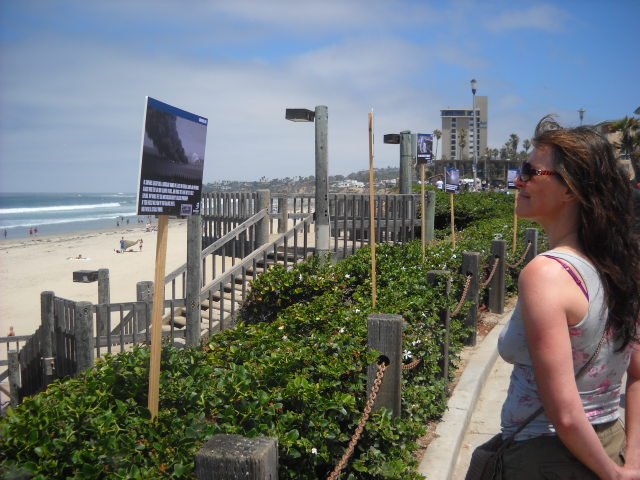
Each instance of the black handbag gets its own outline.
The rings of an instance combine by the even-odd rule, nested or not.
[[[512,444],[516,437],[527,425],[545,410],[541,407],[531,414],[507,439],[503,439],[501,433],[497,434],[488,441],[476,448],[472,454],[470,463],[464,480],[502,480],[502,453]],[[586,371],[598,354],[605,339],[606,335],[606,328],[596,349],[590,358],[575,375],[576,380]]]

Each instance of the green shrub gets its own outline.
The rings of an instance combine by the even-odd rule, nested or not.
[[[445,240],[428,245],[424,263],[420,241],[402,245],[378,244],[376,255],[377,305],[372,308],[371,253],[369,247],[334,265],[314,259],[287,269],[277,267],[258,277],[241,312],[238,326],[213,337],[199,348],[177,349],[166,344],[162,354],[159,415],[151,422],[147,408],[149,351],[146,347],[102,359],[95,367],[76,378],[54,383],[47,391],[30,398],[0,421],[0,470],[7,478],[25,471],[37,478],[194,478],[194,456],[206,439],[217,433],[232,433],[252,437],[260,434],[279,438],[280,479],[313,479],[326,477],[343,453],[359,421],[367,399],[367,366],[377,361],[378,354],[367,349],[367,317],[374,312],[401,314],[406,324],[403,335],[406,362],[422,358],[420,367],[403,372],[402,417],[396,418],[383,409],[373,414],[344,474],[350,479],[420,479],[416,469],[417,440],[423,433],[428,422],[439,417],[445,411],[447,379],[442,377],[442,347],[445,333],[438,316],[442,309],[454,309],[465,281],[460,271],[463,251],[478,251],[488,269],[491,239],[499,235],[509,243],[512,236],[512,198],[501,194],[483,196],[457,195],[461,219],[482,218],[458,232],[456,250]],[[452,376],[467,331],[461,322],[468,305],[451,322],[449,370]],[[450,270],[453,288],[448,299],[440,286],[429,286],[426,280],[428,270]],[[513,292],[518,269],[510,269],[506,286]],[[436,234],[444,240],[451,234],[445,223]],[[521,230],[518,243],[523,244]]]

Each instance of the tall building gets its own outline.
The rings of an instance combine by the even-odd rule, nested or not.
[[[487,147],[488,101],[488,96],[475,96],[476,128],[473,128],[473,108],[467,109],[441,109],[442,129],[442,153],[441,158],[451,161],[458,160],[472,160],[474,156],[474,147],[477,148],[477,158],[480,159]]]

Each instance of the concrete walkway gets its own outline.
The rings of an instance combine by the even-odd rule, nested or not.
[[[463,480],[473,449],[499,431],[501,406],[506,396],[511,367],[499,358],[497,352],[497,341],[500,333],[510,318],[512,310],[508,310],[498,318],[497,323],[487,336],[470,349],[464,370],[449,400],[448,408],[441,421],[436,428],[435,437],[428,446],[418,470],[425,478],[437,480]]]

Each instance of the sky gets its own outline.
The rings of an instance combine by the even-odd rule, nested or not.
[[[512,133],[528,139],[540,117],[553,112],[564,125],[579,124],[578,109],[584,108],[584,124],[631,116],[640,103],[640,43],[637,24],[640,13],[640,0],[577,0],[573,1],[495,0],[422,1],[412,0],[191,0],[111,0],[105,3],[80,0],[0,0],[0,192],[136,192],[139,175],[145,98],[149,96],[209,119],[203,183],[314,175],[314,125],[285,121],[285,109],[327,105],[329,176],[369,169],[368,113],[374,110],[374,167],[399,166],[399,147],[382,143],[383,135],[407,130],[425,134],[441,128],[440,108],[472,108],[471,78],[477,79],[477,95],[488,95],[488,145],[499,149]]]

